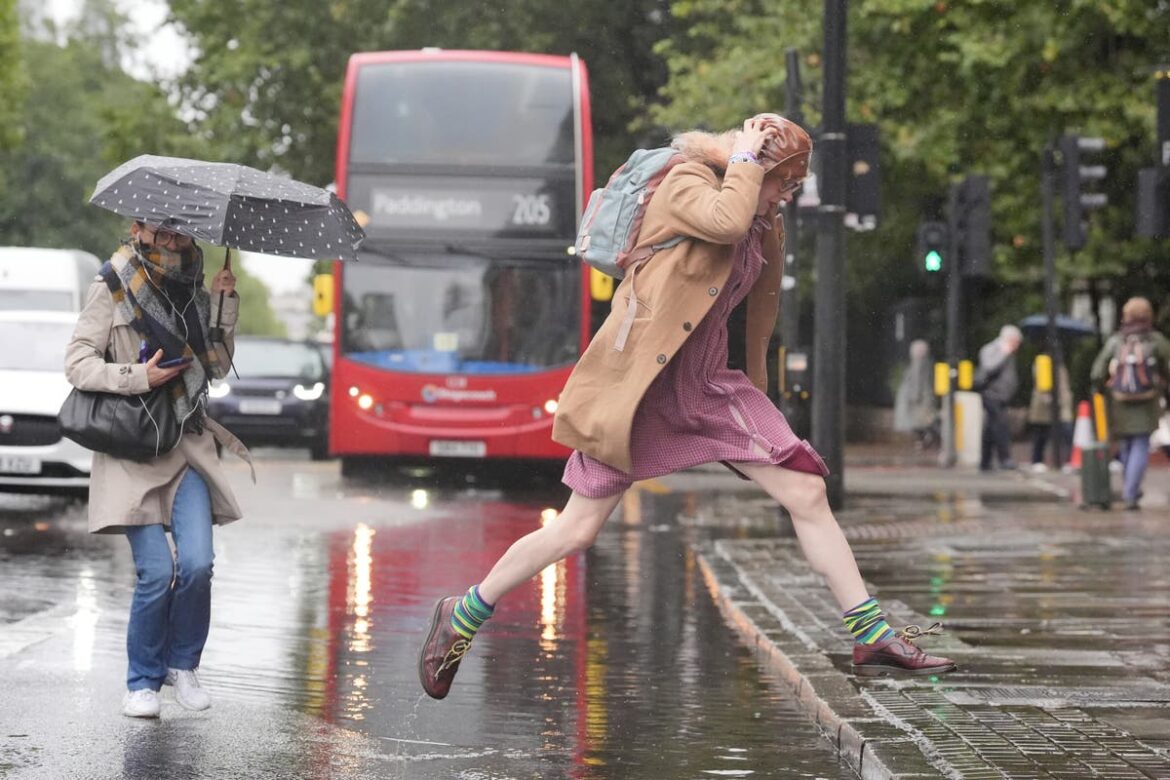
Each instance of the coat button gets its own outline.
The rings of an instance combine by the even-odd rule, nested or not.
[[[710,287],[708,290],[708,294],[713,297],[717,295],[718,293],[718,288],[716,287]]]
[[[692,329],[692,323],[688,321],[689,322],[684,322],[682,328],[683,326],[684,331],[690,332]]]
[[[658,364],[662,365],[666,363],[667,361],[665,354],[660,354],[656,357]]]

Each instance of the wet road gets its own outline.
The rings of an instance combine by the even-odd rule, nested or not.
[[[85,533],[85,506],[25,497],[0,497],[0,778],[465,778],[840,778],[854,777],[779,685],[763,678],[749,654],[725,628],[684,541],[687,533],[746,533],[750,530],[677,522],[711,497],[658,485],[631,493],[593,551],[549,568],[503,602],[467,657],[449,699],[437,703],[423,696],[416,677],[416,651],[435,599],[477,581],[505,548],[565,498],[556,485],[513,493],[490,486],[440,486],[424,475],[387,485],[341,482],[336,467],[269,451],[259,465],[260,485],[250,486],[244,467],[230,467],[247,519],[217,531],[212,630],[200,673],[216,702],[207,713],[187,713],[166,696],[161,722],[131,721],[118,714],[123,685],[125,620],[134,580],[124,538]]]

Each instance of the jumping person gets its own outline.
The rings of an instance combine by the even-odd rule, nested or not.
[[[858,674],[947,672],[955,668],[951,660],[926,654],[889,626],[876,600],[869,595],[849,546],[829,507],[824,480],[828,468],[809,444],[795,437],[784,417],[766,397],[766,353],[777,314],[783,263],[783,224],[776,216],[779,205],[789,202],[807,173],[812,140],[799,126],[771,113],[745,120],[741,130],[721,134],[683,133],[671,144],[683,158],[667,175],[646,208],[637,246],[658,245],[677,235],[688,238],[628,270],[615,294],[611,313],[578,363],[561,396],[553,431],[553,439],[574,449],[562,479],[573,491],[559,517],[515,542],[477,586],[438,601],[419,658],[421,686],[432,698],[445,698],[475,634],[504,595],[557,560],[589,547],[631,483],[719,460],[757,483],[790,512],[803,551],[815,571],[825,577],[856,640],[852,657]],[[747,298],[747,374],[728,368],[728,315]],[[637,306],[632,319],[625,318],[628,306]]]

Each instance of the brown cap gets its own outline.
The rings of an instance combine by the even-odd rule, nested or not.
[[[752,118],[762,121],[766,127],[774,127],[777,131],[777,135],[768,140],[761,151],[760,160],[768,176],[778,175],[785,180],[801,181],[809,175],[809,162],[812,149],[812,141],[807,132],[797,124],[777,114],[771,113],[761,113]]]

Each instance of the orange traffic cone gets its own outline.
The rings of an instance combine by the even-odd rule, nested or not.
[[[1078,405],[1073,435],[1073,447],[1068,466],[1074,469],[1080,469],[1082,465],[1082,448],[1095,443],[1095,438],[1089,401],[1082,401]]]

